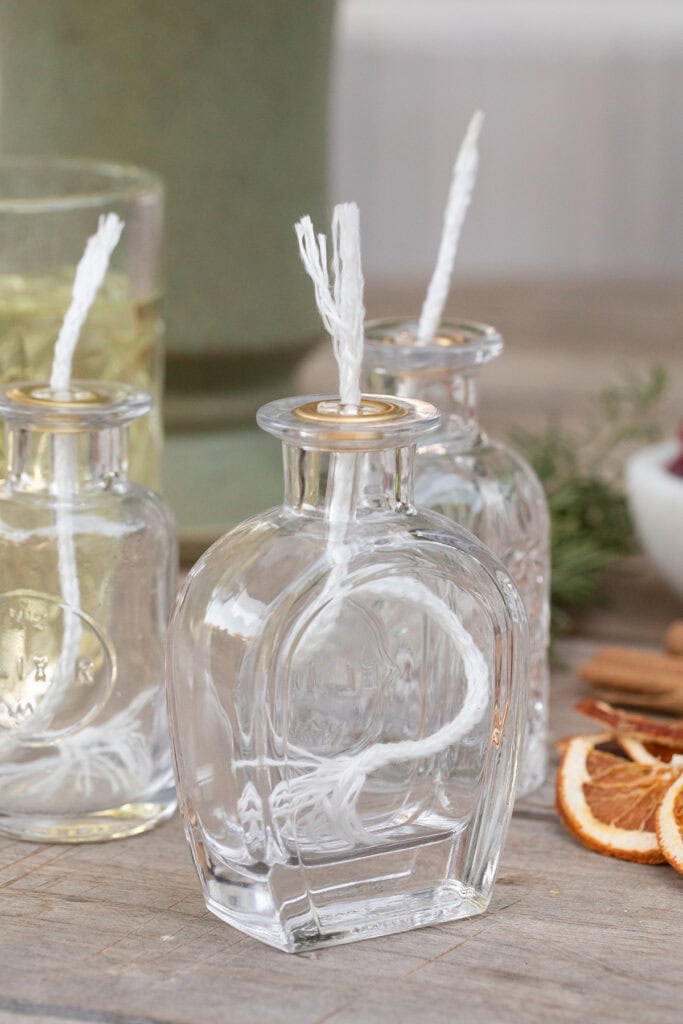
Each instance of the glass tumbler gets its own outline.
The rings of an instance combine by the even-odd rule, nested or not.
[[[150,393],[155,401],[151,414],[133,425],[130,476],[155,489],[159,489],[162,434],[161,405],[163,382],[162,321],[160,317],[161,279],[160,264],[165,194],[160,179],[150,172],[131,166],[53,158],[1,157],[0,162],[0,383],[49,379],[56,338],[70,300],[75,270],[87,239],[95,231],[99,215],[113,210],[126,222],[104,282],[81,333],[74,359],[74,378],[116,380]],[[0,479],[5,473],[5,454],[0,440]]]
[[[128,425],[150,410],[150,397],[123,385],[89,381],[58,392],[43,384],[21,384],[0,388],[0,418],[6,423],[7,473],[0,490],[0,832],[20,839],[53,842],[78,842],[118,838],[146,830],[173,813],[175,802],[164,698],[164,646],[168,614],[176,585],[177,562],[174,523],[167,506],[158,496],[126,478]]]
[[[283,504],[238,526],[216,543],[191,571],[178,600],[169,631],[168,664],[169,704],[179,792],[188,837],[209,910],[242,931],[290,953],[482,913],[488,904],[512,806],[526,692],[526,619],[518,594],[503,566],[471,535],[442,516],[415,508],[412,490],[413,450],[437,429],[440,417],[430,404],[369,395],[352,411],[334,398],[295,398],[269,403],[258,412],[259,426],[283,442],[285,489]]]
[[[385,320],[367,324],[364,361],[366,385],[373,390],[431,401],[444,415],[438,432],[418,444],[415,472],[416,503],[444,514],[470,530],[499,557],[515,582],[526,607],[530,636],[529,690],[525,745],[519,780],[519,795],[526,795],[542,784],[547,770],[547,725],[549,694],[548,648],[549,644],[550,528],[547,503],[542,486],[532,469],[517,452],[487,436],[478,419],[479,368],[501,354],[504,341],[496,329],[476,323],[442,323],[432,344],[417,344],[417,323]]]

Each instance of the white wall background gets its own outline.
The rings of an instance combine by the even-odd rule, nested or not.
[[[332,198],[357,200],[361,205],[366,277],[373,283],[415,283],[429,278],[454,156],[471,113],[479,105],[486,112],[478,188],[463,235],[457,272],[464,278],[675,276],[683,274],[683,0],[340,0],[333,95]]]

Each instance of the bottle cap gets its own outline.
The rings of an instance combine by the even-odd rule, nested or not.
[[[417,439],[438,429],[442,417],[433,405],[422,401],[376,395],[362,395],[360,404],[355,406],[343,404],[337,396],[311,396],[283,399],[265,405],[257,412],[257,422],[261,428],[287,443],[306,448],[323,448],[329,450],[366,450],[404,447],[416,443]]]

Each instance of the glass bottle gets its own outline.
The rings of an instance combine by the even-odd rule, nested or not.
[[[73,362],[73,377],[119,381],[152,394],[155,403],[149,415],[133,424],[131,431],[130,477],[151,487],[159,486],[163,436],[161,410],[164,370],[164,325],[161,317],[164,184],[154,173],[137,167],[80,159],[64,159],[53,156],[0,156],[0,384],[49,378],[54,355],[54,345],[71,300],[76,267],[82,255],[84,242],[95,230],[99,215],[115,212],[124,220],[125,230],[111,257],[108,271],[81,331]],[[0,10],[0,46],[10,46],[2,24],[6,11]],[[3,440],[0,436],[0,479],[4,475],[6,462]],[[40,153],[61,148],[41,142]],[[0,57],[4,85],[7,68]],[[54,58],[50,57],[51,76],[55,73]],[[77,119],[84,128],[83,108]]]
[[[334,398],[286,399],[260,408],[258,424],[283,442],[285,492],[283,504],[234,528],[206,553],[188,576],[170,623],[167,671],[170,713],[180,804],[208,908],[233,926],[284,951],[294,952],[477,914],[486,910],[510,815],[525,702],[526,622],[520,599],[505,569],[475,538],[445,518],[413,507],[412,485],[414,445],[438,428],[438,412],[426,403],[367,396],[351,413]]]
[[[175,800],[164,700],[164,645],[167,620],[176,582],[177,560],[173,517],[160,497],[126,478],[128,425],[151,409],[151,398],[125,385],[78,381],[62,392],[38,383],[0,388],[0,417],[5,421],[8,459],[7,477],[0,488],[0,833],[32,841],[77,842],[117,838],[147,830],[173,813]]]
[[[374,391],[422,399],[433,403],[443,414],[441,429],[418,445],[415,470],[415,502],[450,517],[473,533],[499,557],[515,582],[526,609],[529,625],[529,689],[526,733],[517,794],[526,795],[542,784],[547,770],[547,724],[549,693],[548,648],[549,644],[550,526],[545,493],[533,470],[517,452],[487,436],[478,421],[479,368],[502,353],[503,339],[493,327],[470,322],[442,323],[433,343],[417,345],[417,323],[384,319],[367,325],[364,363],[366,384]]]

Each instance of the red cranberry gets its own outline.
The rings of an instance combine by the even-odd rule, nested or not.
[[[683,450],[680,450],[667,466],[668,470],[673,474],[680,477],[683,477]],[[678,435],[682,445],[683,443],[683,418],[679,424]]]

